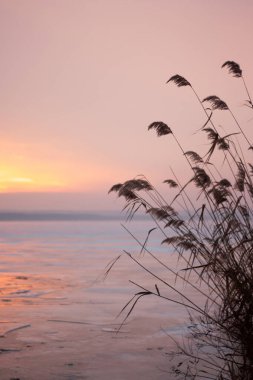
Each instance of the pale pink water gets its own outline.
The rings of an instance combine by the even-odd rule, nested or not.
[[[121,227],[119,221],[86,221],[84,222],[18,222],[0,223],[1,272],[0,282],[1,333],[6,336],[1,341],[1,349],[10,344],[12,348],[20,350],[7,352],[2,355],[1,371],[3,380],[14,376],[30,380],[34,379],[36,373],[39,379],[114,379],[167,379],[169,363],[166,355],[172,345],[166,333],[181,336],[185,325],[185,312],[176,305],[162,301],[158,297],[150,296],[140,302],[119,334],[114,333],[125,316],[116,317],[122,308],[139,289],[128,281],[132,280],[146,287],[154,288],[154,280],[122,253],[124,248],[135,256],[139,261],[170,281],[167,271],[160,268],[147,255],[139,254],[140,248],[136,243]],[[175,256],[165,248],[160,247],[160,235],[155,232],[148,247],[170,265],[175,265]],[[149,225],[140,221],[128,226],[139,240],[144,241]],[[118,255],[123,255],[105,280],[104,278],[106,265]],[[171,296],[171,291],[158,284],[161,291]],[[21,329],[11,331],[17,327]]]

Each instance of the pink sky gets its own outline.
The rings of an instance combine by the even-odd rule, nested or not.
[[[241,81],[230,76],[219,67],[225,60],[233,60],[240,63],[250,89],[253,89],[252,62],[253,3],[249,0],[220,0],[210,2],[206,0],[41,0],[0,0],[0,45],[1,49],[0,72],[0,209],[100,209],[121,208],[113,196],[106,196],[111,185],[143,173],[155,183],[159,183],[170,176],[169,165],[184,179],[184,170],[175,145],[169,137],[157,139],[155,134],[147,131],[147,126],[153,121],[162,120],[171,126],[187,151],[195,144],[202,149],[200,140],[193,134],[203,123],[205,118],[189,88],[178,88],[164,83],[172,75],[178,73],[186,77],[194,86],[201,98],[215,94],[226,100],[240,119],[249,136],[253,138],[251,130],[252,116],[242,105],[245,97]],[[229,123],[225,116],[224,123]]]

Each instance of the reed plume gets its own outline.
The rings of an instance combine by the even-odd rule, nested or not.
[[[174,75],[165,83],[173,83],[178,87],[190,86],[207,117],[205,124],[200,130],[209,145],[205,154],[201,155],[194,150],[184,150],[181,143],[167,124],[160,121],[151,123],[147,130],[155,130],[158,137],[172,135],[179,149],[191,171],[191,175],[182,185],[177,177],[165,180],[169,193],[166,199],[160,193],[145,177],[134,179],[112,186],[109,192],[115,192],[126,200],[125,209],[132,218],[141,209],[150,217],[155,227],[149,230],[144,243],[128,231],[143,252],[150,256],[156,266],[150,267],[132,253],[124,251],[130,260],[150,276],[152,283],[149,287],[133,281],[138,290],[120,312],[125,315],[124,321],[132,314],[140,299],[158,297],[186,308],[189,314],[187,345],[178,344],[178,351],[174,352],[171,373],[178,379],[253,380],[253,228],[252,224],[253,212],[253,164],[246,161],[252,161],[251,152],[252,146],[239,123],[234,117],[227,103],[215,95],[205,97],[202,101],[190,82],[180,75]],[[162,234],[161,244],[176,252],[181,266],[178,270],[170,267],[153,252],[148,249],[148,240],[155,228]],[[218,110],[230,112],[240,130],[221,137],[211,115]],[[242,70],[238,64],[233,61],[226,61],[223,65],[235,78],[243,78]],[[178,281],[199,296],[200,302],[197,302],[178,286]],[[249,155],[246,160],[243,153],[243,143],[240,139],[241,135],[250,146]],[[208,114],[205,103],[210,105],[212,112]],[[248,97],[248,104],[253,105],[245,84]],[[164,277],[164,269],[168,275]]]

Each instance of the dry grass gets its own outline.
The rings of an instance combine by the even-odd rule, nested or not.
[[[134,236],[142,251],[151,256],[157,265],[157,271],[152,270],[141,262],[141,258],[129,253],[125,252],[133,261],[153,278],[155,284],[151,289],[135,283],[138,290],[122,311],[125,315],[125,319],[130,315],[141,298],[152,295],[176,303],[188,309],[190,317],[190,338],[187,345],[181,346],[176,354],[177,362],[171,370],[175,377],[185,379],[253,380],[253,229],[252,225],[253,207],[253,165],[245,160],[245,154],[252,154],[252,144],[226,103],[215,95],[208,96],[202,102],[193,87],[187,80],[179,75],[174,75],[166,83],[173,83],[179,87],[190,86],[199,103],[206,115],[206,122],[199,133],[203,133],[209,145],[205,155],[201,156],[193,150],[185,152],[175,135],[172,128],[160,121],[151,123],[148,128],[156,131],[157,135],[175,139],[179,148],[191,170],[192,175],[183,185],[178,182],[176,175],[164,181],[169,186],[172,195],[170,200],[165,199],[149,182],[146,178],[139,177],[114,186],[110,190],[125,198],[127,214],[130,220],[141,209],[147,213],[164,236],[161,243],[173,247],[181,263],[181,270],[177,271],[170,267],[146,247],[151,230],[147,234],[146,241],[142,243]],[[218,111],[230,113],[239,131],[221,137],[211,115]],[[248,98],[246,106],[253,108],[252,102],[240,66],[232,61],[227,61],[221,66],[228,69],[232,75],[242,81]],[[201,297],[202,303],[197,302],[172,281],[167,280],[159,274],[159,268],[166,269],[168,276],[180,281]],[[197,189],[196,199],[192,197],[193,188]],[[244,142],[249,150],[243,153]]]

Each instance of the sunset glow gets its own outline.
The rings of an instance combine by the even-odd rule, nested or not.
[[[65,190],[67,186],[66,180],[60,180],[60,178],[54,178],[52,174],[50,176],[50,170],[37,170],[36,166],[31,165],[23,166],[15,166],[0,164],[0,191],[2,192],[37,191],[51,191],[64,189]]]
[[[248,0],[241,2],[225,0],[209,3],[201,0],[185,1],[153,1],[149,0],[131,1],[87,1],[51,0],[36,1],[28,0],[0,1],[1,86],[0,97],[0,193],[29,192],[83,192],[84,198],[94,191],[104,207],[112,208],[112,203],[107,196],[108,189],[115,183],[144,174],[153,182],[161,184],[170,173],[170,166],[179,173],[180,179],[184,176],[183,163],[180,152],[170,137],[159,139],[152,133],[147,131],[147,126],[154,121],[162,120],[175,130],[184,148],[205,148],[194,132],[204,124],[205,116],[190,89],[179,89],[170,84],[165,84],[170,76],[177,73],[186,77],[193,85],[201,98],[216,93],[226,100],[240,118],[243,127],[249,134],[251,114],[242,107],[245,97],[241,82],[225,73],[220,67],[224,61],[231,59],[239,62],[244,72],[249,88],[253,89],[251,44],[252,20],[253,3]],[[220,124],[223,130],[236,128],[225,115]],[[90,207],[97,208],[97,201],[86,199]]]

